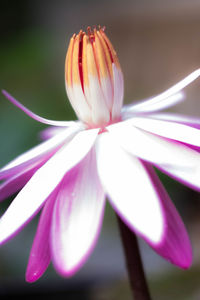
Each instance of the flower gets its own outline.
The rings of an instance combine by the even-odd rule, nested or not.
[[[51,260],[59,274],[70,277],[82,266],[95,246],[101,227],[104,211],[106,195],[116,212],[129,227],[149,244],[158,254],[181,268],[187,268],[191,265],[192,257],[191,245],[184,225],[176,209],[155,172],[153,166],[195,190],[200,190],[200,156],[198,150],[200,146],[200,121],[194,118],[173,114],[162,114],[157,112],[178,103],[184,99],[183,89],[200,75],[199,68],[174,86],[159,95],[135,104],[122,107],[123,93],[123,76],[116,53],[103,28],[89,30],[87,34],[82,31],[71,38],[66,58],[65,73],[66,90],[70,101],[80,121],[53,121],[38,116],[22,105],[7,92],[3,91],[4,96],[35,120],[52,126],[44,130],[40,135],[44,140],[41,144],[21,155],[9,163],[0,170],[0,178],[3,182],[0,187],[0,196],[1,200],[19,191],[16,197],[2,216],[0,222],[0,244],[4,243],[14,235],[42,208],[41,215],[30,255],[26,273],[26,280],[32,282],[38,279],[45,271]]]

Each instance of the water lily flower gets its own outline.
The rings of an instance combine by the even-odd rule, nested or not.
[[[20,191],[0,219],[0,244],[4,243],[13,236],[42,209],[26,272],[26,280],[32,282],[38,279],[45,271],[51,260],[58,273],[65,276],[71,276],[84,264],[94,247],[101,229],[106,197],[116,212],[130,229],[147,242],[158,254],[181,268],[187,268],[191,265],[192,257],[191,245],[184,225],[174,205],[155,172],[154,167],[195,190],[200,190],[200,155],[197,150],[200,145],[200,121],[194,118],[179,115],[159,112],[184,100],[183,89],[200,75],[200,70],[195,71],[175,85],[159,95],[135,104],[128,105],[122,108],[124,89],[123,76],[116,53],[103,28],[98,27],[72,36],[67,53],[65,68],[65,81],[68,98],[80,121],[56,121],[46,119],[35,114],[21,104],[8,93],[3,91],[5,97],[32,118],[50,126],[41,133],[44,142],[14,159],[0,170],[0,200]]]

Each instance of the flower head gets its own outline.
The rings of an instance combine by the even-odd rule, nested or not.
[[[182,220],[155,172],[154,167],[196,190],[200,191],[200,155],[198,150],[200,146],[200,120],[193,118],[179,115],[154,113],[184,100],[183,89],[200,75],[200,70],[195,71],[177,84],[161,94],[136,104],[132,104],[121,109],[123,96],[123,77],[115,51],[102,28],[92,30],[88,28],[88,35],[82,31],[77,35],[73,35],[67,52],[65,77],[67,93],[70,101],[80,121],[54,121],[38,116],[25,107],[4,90],[3,95],[36,121],[51,125],[40,134],[45,141],[13,160],[0,170],[0,180],[4,180],[0,187],[0,196],[1,200],[18,191],[18,194],[1,218],[0,225],[0,244],[4,243],[14,235],[42,208],[42,212],[31,251],[26,274],[27,281],[35,281],[44,273],[51,260],[57,271],[64,276],[71,276],[82,266],[95,246],[100,230],[103,217],[106,196],[116,212],[130,228],[141,237],[160,255],[181,268],[187,268],[191,265],[192,255],[190,242]]]
[[[81,30],[78,35],[72,35],[67,53],[65,67],[65,74],[66,90],[70,101],[79,119],[85,123],[88,128],[105,126],[119,120],[123,98],[123,76],[116,53],[110,41],[106,35],[103,28],[99,27],[98,31],[95,27],[92,31],[88,26],[88,34],[87,34]]]

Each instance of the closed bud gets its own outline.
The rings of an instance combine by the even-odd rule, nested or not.
[[[123,93],[124,87],[123,80],[123,76],[117,56],[117,55],[110,41],[106,35],[103,28],[99,27],[99,29],[94,28],[92,31],[89,26],[87,34],[81,30],[77,35],[73,35],[70,41],[66,57],[65,74],[66,89],[71,104],[80,120],[85,123],[88,128],[98,127],[102,127],[120,120],[120,113],[123,101]]]

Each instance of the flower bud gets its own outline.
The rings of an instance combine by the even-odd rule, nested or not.
[[[86,124],[88,128],[99,127],[103,127],[119,120],[123,99],[123,91],[124,87],[123,80],[123,76],[117,56],[117,55],[110,41],[106,35],[103,28],[99,27],[98,31],[95,27],[92,31],[89,26],[87,34],[81,30],[78,35],[74,34],[71,38],[66,57],[65,70],[65,78],[67,94],[71,104],[80,120]]]

